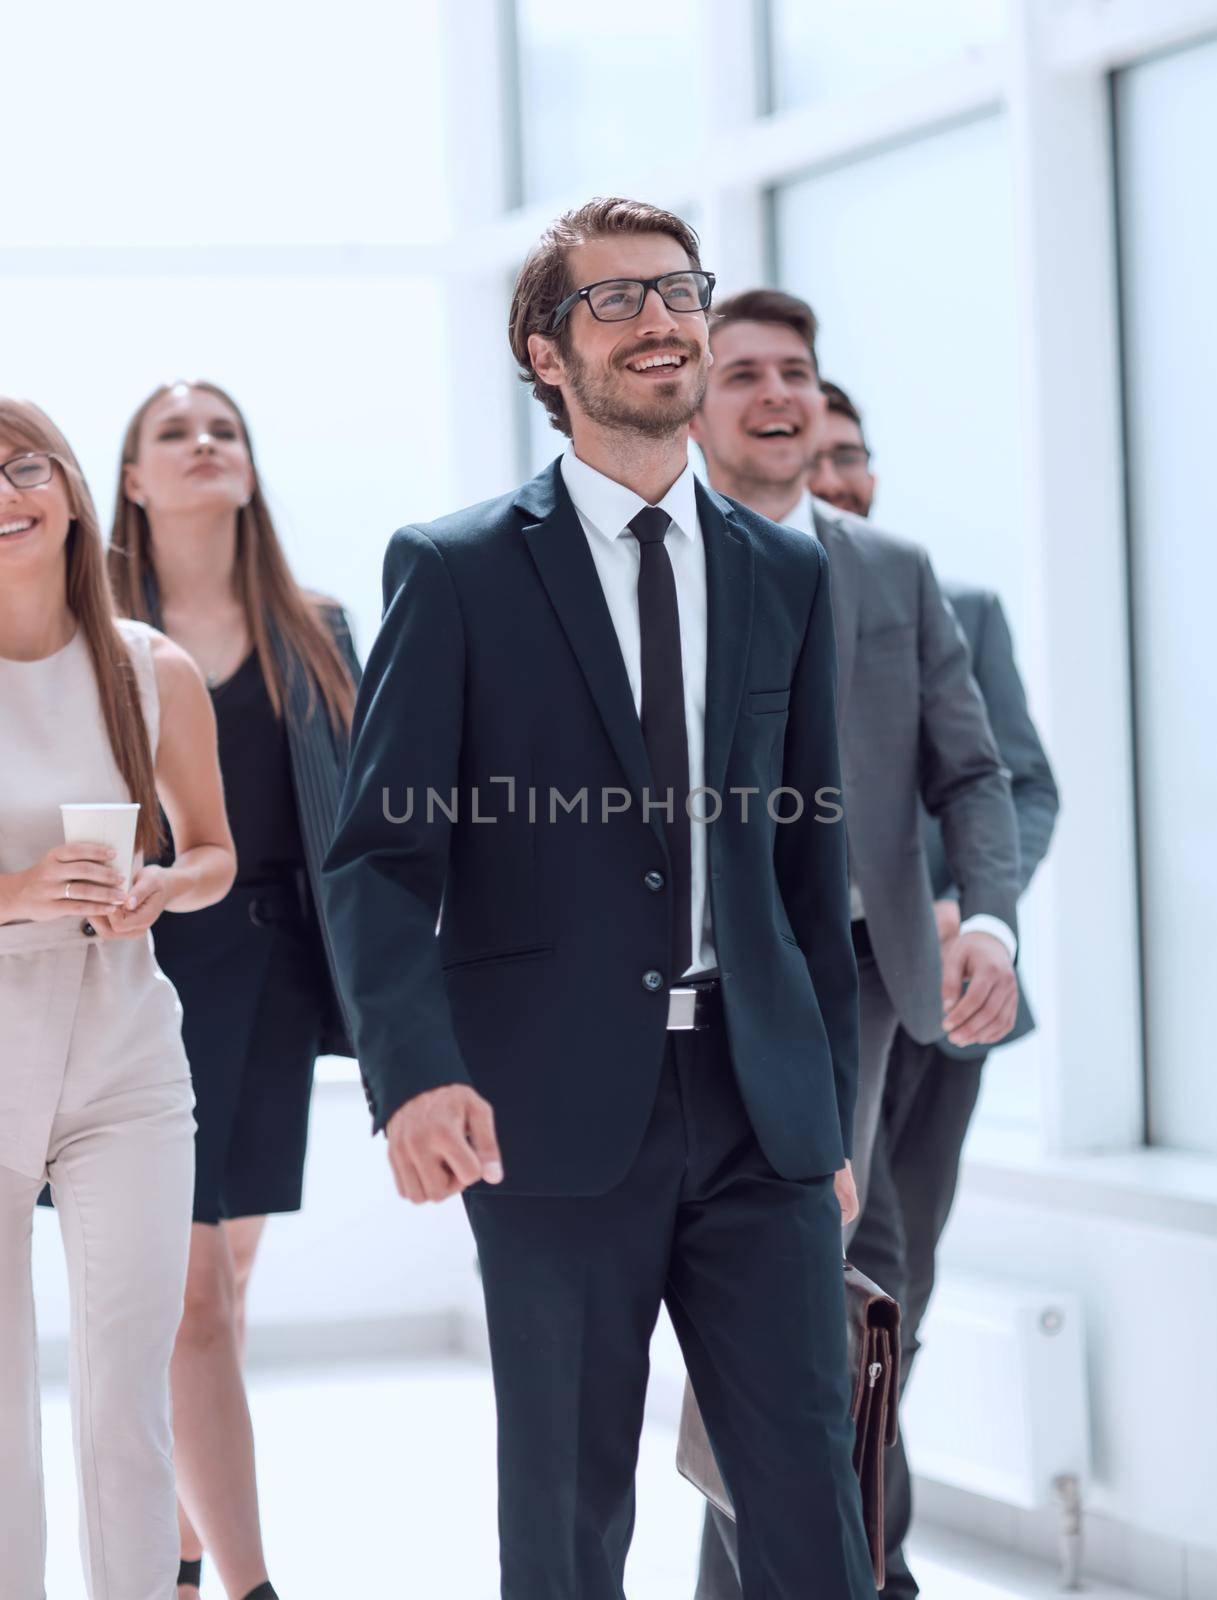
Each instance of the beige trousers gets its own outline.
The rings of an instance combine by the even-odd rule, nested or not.
[[[183,1303],[193,1188],[193,1097],[180,1035],[180,1008],[172,987],[155,966],[150,940],[103,943],[85,935],[79,922],[64,918],[54,923],[0,925],[0,1592],[5,1600],[43,1600],[45,1545],[36,1336],[31,1277],[31,1242],[35,1201],[45,1177],[51,1181],[65,1247],[71,1307],[70,1387],[79,1488],[81,1546],[89,1600],[174,1600],[179,1549],[172,1453],[169,1364]]]

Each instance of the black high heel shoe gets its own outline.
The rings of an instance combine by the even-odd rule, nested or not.
[[[178,1586],[189,1585],[197,1589],[201,1587],[202,1558],[192,1561],[182,1560],[179,1565]],[[244,1600],[280,1600],[269,1580],[258,1586],[246,1596]]]

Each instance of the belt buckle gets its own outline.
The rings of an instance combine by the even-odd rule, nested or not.
[[[669,1009],[667,1025],[668,1031],[693,1031],[697,1025],[696,1018],[698,991],[692,988],[671,988],[669,992]]]

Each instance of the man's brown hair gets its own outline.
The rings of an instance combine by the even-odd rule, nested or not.
[[[861,414],[848,394],[838,384],[822,379],[819,385],[828,402],[828,412],[843,416],[856,424],[866,445],[865,430]]]
[[[817,365],[815,345],[818,332],[818,322],[810,306],[800,298],[779,290],[770,288],[756,288],[739,292],[719,302],[711,319],[711,333],[715,332],[727,322],[740,321],[779,324],[791,328],[808,347],[813,366]]]
[[[527,341],[531,334],[547,334],[555,308],[578,286],[569,280],[567,260],[569,250],[594,238],[614,235],[667,234],[683,248],[692,267],[700,269],[700,244],[696,232],[675,214],[644,202],[617,197],[596,198],[558,218],[547,228],[521,268],[515,284],[509,316],[509,342],[522,381],[531,385],[535,397],[546,407],[552,426],[570,437],[570,417],[560,388],[542,382],[532,367]],[[552,336],[564,355],[570,350],[570,320],[568,316]]]

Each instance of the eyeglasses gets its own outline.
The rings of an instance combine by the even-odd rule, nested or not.
[[[549,332],[554,333],[580,300],[585,300],[593,316],[603,322],[627,321],[641,313],[649,290],[655,289],[668,309],[674,312],[692,312],[709,309],[715,281],[715,274],[696,270],[673,272],[645,280],[620,278],[600,281],[578,289],[559,304],[550,319]]]
[[[51,480],[53,473],[53,463],[62,459],[53,453],[31,452],[20,455],[0,464],[0,471],[15,488],[22,490],[43,485]]]
[[[832,449],[819,452],[813,457],[810,466],[810,473],[814,475],[822,471],[830,462],[834,469],[842,473],[856,472],[865,468],[870,462],[870,451],[865,445],[839,445]]]

